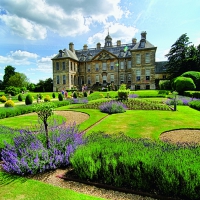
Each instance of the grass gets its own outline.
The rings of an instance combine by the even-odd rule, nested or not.
[[[38,123],[38,115],[36,113],[32,113],[27,115],[23,115],[12,117],[7,118],[3,119],[0,119],[0,125],[6,126],[8,127],[12,127],[14,129],[23,129],[28,128],[32,130],[35,130],[35,125],[39,124]],[[58,124],[62,124],[62,122],[66,120],[66,118],[62,116],[57,115],[53,115],[49,118],[49,122],[53,121],[55,118],[58,123]]]
[[[53,186],[42,182],[25,178],[13,175],[10,175],[6,173],[2,172],[0,172],[0,192],[1,196],[0,199],[5,200],[47,200],[51,199],[60,200],[66,199],[65,200],[104,200],[101,198],[95,197],[79,193],[71,190]]]
[[[103,131],[106,133],[110,134],[118,132],[122,132],[127,135],[134,138],[149,138],[158,140],[160,134],[165,131],[182,128],[200,128],[200,118],[199,111],[193,109],[187,106],[178,106],[178,111],[175,112],[171,111],[149,111],[133,110],[135,111],[129,110],[124,113],[110,115],[98,124],[90,129],[86,134],[90,134],[93,132]]]

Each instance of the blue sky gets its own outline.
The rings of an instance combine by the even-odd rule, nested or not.
[[[135,36],[139,40],[142,31],[146,31],[148,41],[157,47],[156,61],[167,60],[164,55],[168,53],[171,46],[182,34],[187,33],[192,43],[196,46],[200,43],[200,0],[194,0],[114,0],[34,0],[0,0],[0,80],[3,80],[4,69],[7,65],[11,65],[16,68],[16,72],[24,73],[29,78],[30,82],[37,83],[39,79],[44,80],[52,76],[52,68],[51,59],[60,49],[69,48],[69,43],[73,41],[75,49],[82,49],[84,44],[94,48],[99,41],[104,46],[104,40],[108,32],[108,27],[114,46],[117,40],[121,40],[122,43],[130,43]]]

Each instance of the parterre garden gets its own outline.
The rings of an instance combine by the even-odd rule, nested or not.
[[[9,190],[11,181],[18,188],[13,192],[19,195],[21,181],[22,182],[26,180],[27,185],[31,186],[36,185],[34,181],[20,177],[29,174],[35,174],[71,165],[75,173],[80,179],[94,181],[119,187],[123,187],[136,190],[153,193],[166,196],[185,199],[199,199],[200,193],[200,174],[199,170],[200,164],[200,148],[198,144],[192,144],[177,145],[161,142],[158,137],[162,132],[175,129],[186,128],[194,128],[198,129],[200,126],[200,118],[199,111],[200,107],[199,100],[192,97],[179,96],[175,94],[171,94],[167,91],[155,91],[135,91],[128,94],[122,91],[120,94],[115,91],[107,92],[95,92],[87,96],[79,93],[73,98],[74,94],[69,94],[68,98],[61,101],[52,101],[55,106],[55,110],[73,110],[89,114],[90,118],[84,122],[78,127],[74,124],[67,127],[61,126],[63,118],[58,116],[56,125],[55,120],[49,121],[49,146],[47,147],[45,141],[45,131],[42,125],[37,127],[37,133],[31,124],[26,124],[27,128],[20,129],[22,125],[14,121],[14,116],[36,111],[34,105],[22,105],[9,108],[0,108],[1,140],[0,146],[4,172],[0,172],[0,178],[1,190]],[[34,193],[35,196],[29,198],[47,199],[52,195],[53,191],[57,192],[61,192],[63,198],[68,195],[75,195],[78,199],[80,194],[69,191],[53,188],[51,194],[45,194],[40,198],[42,190],[38,189],[38,193]],[[4,199],[8,199],[13,198],[13,194],[9,193],[4,195]],[[174,101],[178,106],[178,111],[174,112]],[[79,197],[84,199],[95,199],[95,197],[85,197]],[[30,192],[25,192],[26,197],[30,196]],[[53,187],[44,184],[41,188],[46,187]],[[23,121],[24,116],[17,116],[22,118],[18,120]],[[43,103],[48,105],[48,101]],[[89,130],[84,132],[89,126]]]

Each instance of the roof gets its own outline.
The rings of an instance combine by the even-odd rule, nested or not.
[[[157,48],[148,41],[144,39],[142,39],[137,43],[136,44],[132,49],[133,50],[140,50],[146,48]]]
[[[71,58],[78,61],[78,58],[76,54],[74,54],[76,53],[69,50],[65,49],[62,50],[59,50],[59,53],[53,58],[52,59],[52,60],[56,59],[65,58]]]
[[[76,50],[76,54],[78,58],[79,61],[81,62],[85,61],[89,61],[93,59],[96,55],[105,50],[108,52],[109,52],[119,58],[123,58],[122,57],[126,58],[131,57],[130,51],[134,46],[134,44],[130,43],[132,44],[126,44],[119,46],[106,47],[98,48],[90,48],[86,50]],[[122,54],[121,52],[123,52],[123,56]]]
[[[166,73],[167,68],[166,65],[168,62],[169,61],[162,61],[158,62],[155,62],[156,67],[155,70],[156,75],[157,74],[161,74]]]

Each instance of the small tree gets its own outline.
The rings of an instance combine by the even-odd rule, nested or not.
[[[53,115],[53,110],[55,106],[56,105],[50,102],[47,103],[37,104],[35,106],[35,111],[38,115],[38,116],[42,121],[44,124],[45,131],[46,137],[46,146],[48,150],[50,147],[49,140],[48,129],[48,125],[47,121],[49,117]]]

